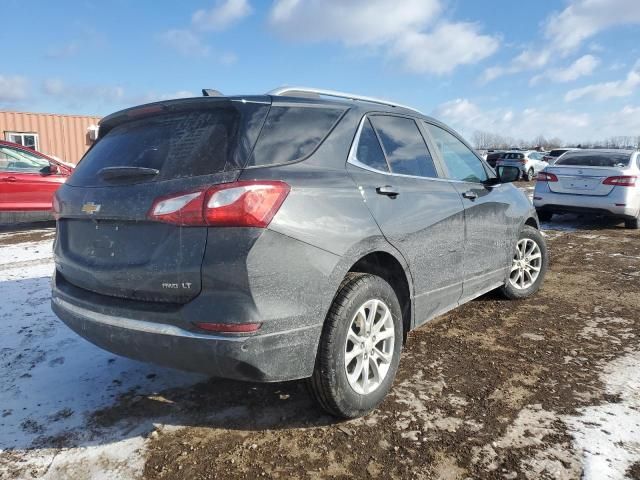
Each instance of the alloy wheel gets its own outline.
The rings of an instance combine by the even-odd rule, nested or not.
[[[345,344],[345,370],[349,384],[357,394],[366,395],[376,390],[381,385],[388,373],[394,353],[395,339],[394,324],[390,309],[382,300],[372,299],[367,301],[357,310],[350,323]]]
[[[513,258],[509,281],[513,287],[520,290],[524,290],[532,286],[536,281],[540,273],[542,265],[542,253],[538,244],[533,240],[529,238],[524,238],[518,241],[516,251]]]

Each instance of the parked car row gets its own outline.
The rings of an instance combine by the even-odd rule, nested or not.
[[[624,220],[626,228],[638,229],[640,214],[640,153],[635,150],[570,150],[558,157],[555,162],[538,174],[533,201],[540,219],[546,221],[551,220],[554,213],[577,213],[593,215],[604,215]]]

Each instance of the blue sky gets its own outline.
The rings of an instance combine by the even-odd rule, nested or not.
[[[486,0],[183,0],[178,2],[143,0],[77,1],[3,0],[3,20],[0,32],[5,60],[0,66],[0,109],[103,115],[130,105],[167,98],[199,94],[201,87],[216,88],[226,94],[261,93],[281,85],[300,85],[334,89],[392,99],[418,108],[443,120],[469,137],[477,129],[528,139],[540,134],[573,142],[616,135],[640,135],[640,0],[554,0],[534,1]]]

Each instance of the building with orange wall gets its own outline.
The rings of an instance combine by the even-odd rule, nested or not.
[[[94,116],[67,115],[57,114],[6,111],[0,111],[0,139],[10,141],[31,147],[48,155],[53,156],[70,163],[77,163],[94,141],[100,117]]]

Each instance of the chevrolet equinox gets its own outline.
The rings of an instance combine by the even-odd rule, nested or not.
[[[57,221],[52,309],[70,328],[98,346],[121,355],[166,366],[239,380],[266,382],[306,379],[313,395],[327,412],[345,418],[360,416],[374,409],[391,389],[407,333],[431,319],[496,288],[511,300],[527,297],[539,290],[547,268],[547,251],[533,206],[522,191],[510,184],[520,173],[516,167],[500,167],[496,173],[458,134],[445,125],[410,108],[380,100],[322,90],[283,87],[262,96],[223,96],[204,91],[204,97],[153,103],[117,112],[101,120],[98,139],[53,199]]]

